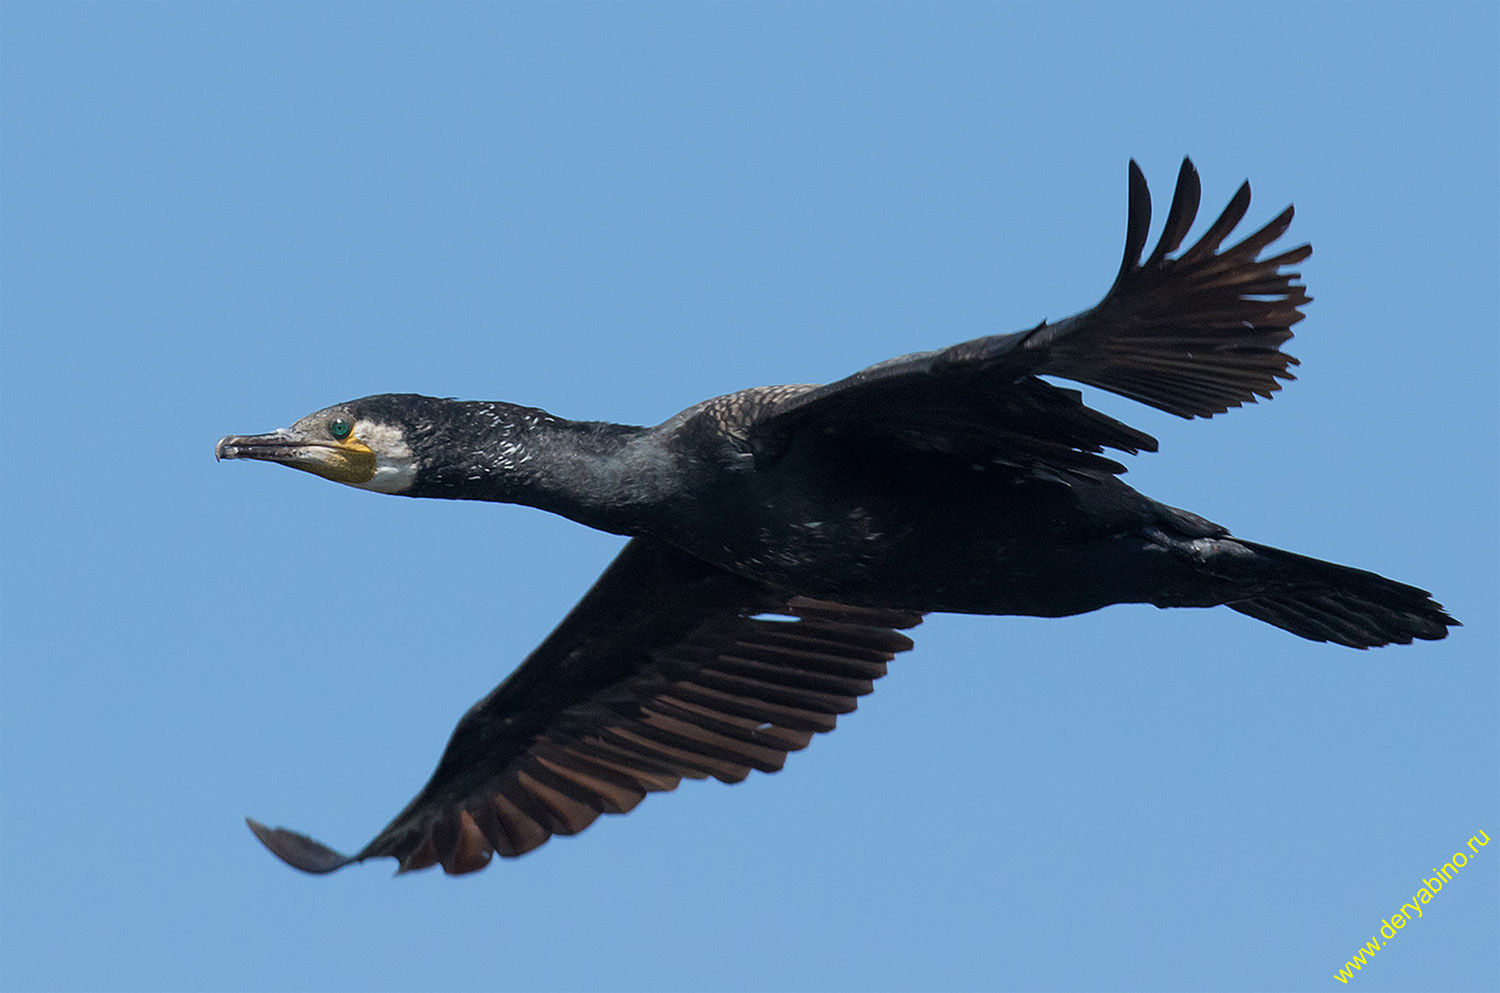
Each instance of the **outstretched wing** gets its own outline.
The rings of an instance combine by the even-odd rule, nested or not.
[[[1131,160],[1126,248],[1118,277],[1101,302],[1090,310],[1028,331],[976,339],[939,350],[890,359],[834,383],[783,400],[756,427],[770,436],[807,427],[834,433],[846,426],[864,433],[879,432],[914,445],[966,454],[1123,469],[1097,454],[1107,447],[1122,451],[1156,450],[1155,439],[1083,405],[1080,394],[1035,378],[1044,373],[1103,388],[1186,418],[1211,416],[1277,391],[1297,360],[1280,351],[1310,298],[1290,267],[1312,254],[1308,244],[1262,260],[1259,254],[1285,232],[1294,214],[1291,207],[1236,245],[1219,249],[1248,210],[1251,194],[1246,182],[1198,242],[1173,258],[1197,215],[1201,184],[1190,160],[1184,160],[1159,244],[1142,262],[1151,219],[1151,198],[1140,168]]]
[[[739,782],[753,770],[780,770],[788,753],[805,747],[815,733],[833,730],[837,715],[852,711],[896,654],[912,646],[902,631],[921,622],[918,613],[853,607],[776,594],[645,537],[633,539],[577,606],[512,675],[461,718],[430,781],[402,812],[360,852],[346,856],[300,833],[248,822],[261,841],[290,866],[321,874],[373,857],[393,856],[403,872],[440,864],[450,874],[482,869],[495,853],[512,858],[537,847],[554,834],[577,834],[603,813],[628,813],[647,793],[674,789],[683,777]]]

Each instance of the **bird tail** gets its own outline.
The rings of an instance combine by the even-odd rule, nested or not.
[[[1258,563],[1272,571],[1272,591],[1225,603],[1232,609],[1313,641],[1331,642],[1361,649],[1394,643],[1409,644],[1415,639],[1436,640],[1446,638],[1448,627],[1461,625],[1425,590],[1388,579],[1375,573],[1304,556],[1236,538],[1232,540],[1256,553]]]

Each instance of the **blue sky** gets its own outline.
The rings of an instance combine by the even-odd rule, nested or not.
[[[1500,81],[1496,5],[910,6],[113,5],[5,3],[3,18],[3,273],[0,696],[0,985],[7,989],[1476,990],[1500,988],[1500,847],[1488,847],[1346,985],[1334,973],[1473,834],[1500,835],[1497,446]],[[1161,438],[1161,452],[1132,461],[1132,484],[1256,539],[1427,586],[1466,624],[1445,642],[1362,653],[1303,641],[1231,612],[1118,607],[1072,619],[934,617],[861,709],[776,774],[731,787],[699,782],[470,878],[392,877],[385,861],[314,879],[280,865],[243,828],[246,813],[351,848],[369,837],[422,785],[458,715],[504,676],[574,603],[621,542],[529,509],[382,498],[267,465],[213,462],[220,434],[269,430],[343,398],[397,391],[514,400],[572,417],[654,424],[699,399],[753,384],[831,380],[886,356],[1028,326],[1093,304],[1113,277],[1123,240],[1127,159],[1139,159],[1163,208],[1182,154],[1200,166],[1208,214],[1251,178],[1254,224],[1294,201],[1313,303],[1293,345],[1300,379],[1271,402],[1192,424],[1109,397],[1098,405]]]

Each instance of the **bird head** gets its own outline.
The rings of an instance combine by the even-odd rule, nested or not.
[[[279,463],[354,487],[395,494],[406,492],[415,478],[418,464],[414,449],[414,416],[429,404],[439,402],[427,397],[380,395],[342,403],[313,412],[288,427],[261,435],[227,435],[216,444],[217,459],[251,459]]]

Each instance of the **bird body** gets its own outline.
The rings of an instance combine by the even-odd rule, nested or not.
[[[1158,248],[1142,263],[1151,210],[1144,180],[1133,163],[1125,258],[1115,284],[1098,306],[1057,323],[885,361],[832,384],[756,387],[704,401],[652,428],[570,420],[516,404],[383,394],[325,408],[276,433],[223,438],[218,456],[282,462],[349,485],[398,495],[527,504],[633,540],[559,628],[501,686],[464,715],[430,783],[366,849],[346,857],[298,833],[250,822],[260,839],[291,865],[316,873],[386,854],[408,869],[441,863],[448,872],[472,872],[497,854],[520,855],[557,833],[575,834],[602,812],[620,812],[685,776],[740,780],[752,769],[772,770],[854,705],[910,640],[902,633],[930,612],[1067,616],[1122,602],[1172,607],[1224,605],[1310,639],[1361,648],[1445,637],[1454,620],[1420,588],[1237,538],[1222,526],[1141,495],[1118,478],[1125,468],[1103,452],[1155,451],[1154,438],[1085,406],[1079,393],[1041,378],[1047,374],[1099,386],[1185,417],[1209,417],[1276,391],[1296,360],[1279,350],[1309,299],[1288,266],[1307,257],[1307,245],[1262,260],[1260,253],[1291,223],[1290,209],[1236,245],[1219,249],[1250,203],[1247,184],[1198,242],[1174,257],[1197,213],[1198,175],[1185,161]]]

